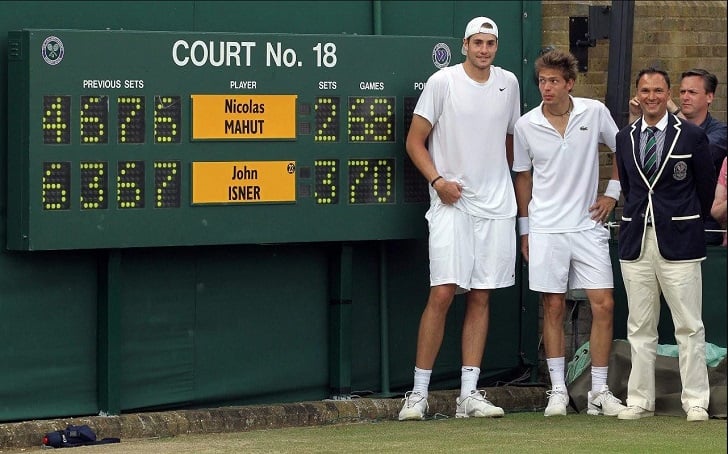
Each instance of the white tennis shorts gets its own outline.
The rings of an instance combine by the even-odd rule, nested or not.
[[[472,216],[450,205],[434,204],[425,215],[429,225],[430,285],[456,284],[459,288],[457,293],[467,292],[471,289],[494,289],[515,285],[515,256],[516,252],[515,217],[504,219],[489,219]]]
[[[529,288],[534,291],[550,293],[566,293],[568,289],[598,289],[613,288],[613,276],[609,248],[609,230],[601,225],[596,225],[593,229],[581,231],[561,233],[541,233],[530,231],[529,236]]]

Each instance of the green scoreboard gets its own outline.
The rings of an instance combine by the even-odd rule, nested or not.
[[[429,201],[427,183],[406,156],[404,143],[414,107],[428,77],[438,69],[459,62],[461,39],[428,37],[59,30],[22,30],[8,34],[8,183],[7,248],[14,250],[39,250],[401,239],[422,237],[426,232],[423,216]]]

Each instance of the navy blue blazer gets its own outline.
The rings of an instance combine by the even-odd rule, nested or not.
[[[616,156],[620,180],[625,202],[619,233],[619,260],[634,261],[641,258],[648,218],[652,219],[661,256],[669,261],[685,261],[705,258],[706,252],[703,216],[709,215],[715,192],[716,179],[707,137],[701,128],[668,113],[665,142],[656,179],[650,186],[643,172],[639,151],[641,118],[620,130],[616,137]]]

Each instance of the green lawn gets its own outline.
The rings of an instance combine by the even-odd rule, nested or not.
[[[189,453],[402,453],[481,453],[485,452],[584,453],[726,453],[726,420],[714,420],[698,423],[687,423],[684,418],[659,416],[636,421],[623,421],[608,417],[594,417],[578,414],[547,418],[539,413],[511,413],[500,419],[432,419],[420,422],[403,422],[391,421],[268,430],[221,434],[189,435],[163,439],[143,440],[123,440],[119,445],[75,448],[84,454],[99,453],[129,454],[134,453],[172,454]]]

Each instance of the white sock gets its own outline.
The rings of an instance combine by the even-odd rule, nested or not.
[[[418,369],[420,368],[415,367],[414,372],[414,383],[413,392],[417,392],[426,398],[428,395],[428,391],[432,370]]]
[[[557,358],[547,358],[547,364],[549,371],[550,379],[552,386],[552,390],[557,390],[566,391],[564,368],[565,364],[565,357],[559,357]]]
[[[608,366],[598,367],[592,366],[591,368],[592,388],[591,390],[593,394],[601,392],[603,388],[607,384],[608,370]]]
[[[469,396],[471,392],[477,390],[477,384],[480,372],[480,368],[473,366],[461,366],[461,383],[460,398],[462,399]]]

